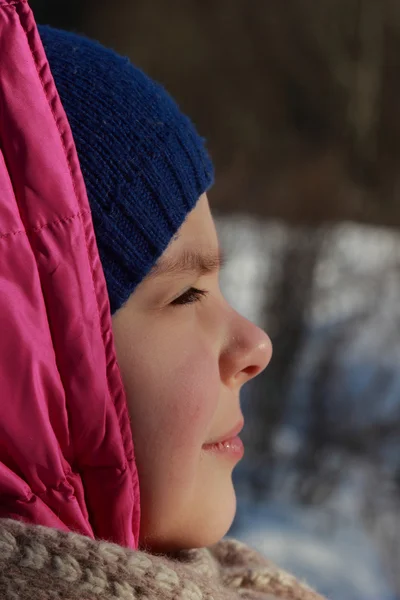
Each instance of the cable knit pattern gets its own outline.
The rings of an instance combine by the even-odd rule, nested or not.
[[[197,549],[178,552],[172,556],[154,555],[139,551],[135,551],[104,541],[95,540],[73,533],[68,533],[40,526],[30,525],[4,518],[0,523],[0,597],[5,600],[120,600],[242,600],[324,600],[318,594],[240,542],[233,540],[224,540],[209,549]]]

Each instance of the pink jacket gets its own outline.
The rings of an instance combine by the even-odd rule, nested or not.
[[[25,0],[0,0],[0,517],[7,517],[111,540],[122,545],[137,547],[139,524],[139,490],[125,397],[114,348],[107,291],[97,249],[90,211],[71,131],[56,90],[30,8]]]

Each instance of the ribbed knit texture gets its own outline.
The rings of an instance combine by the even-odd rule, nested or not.
[[[318,594],[244,544],[234,540],[224,540],[209,549],[204,548],[178,552],[173,556],[152,555],[141,551],[133,551],[117,545],[39,526],[26,525],[12,520],[0,520],[0,599],[5,600],[218,600],[324,600]]]
[[[211,186],[213,179],[213,168],[202,139],[198,135],[193,125],[163,88],[124,58],[94,42],[82,37],[41,25],[39,30],[54,79],[72,130],[88,195],[99,252],[106,279],[112,313],[119,309],[155,263],[198,200],[199,196]]]

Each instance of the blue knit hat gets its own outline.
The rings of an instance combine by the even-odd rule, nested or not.
[[[213,168],[204,146],[204,140],[199,137],[189,119],[183,115],[167,92],[124,58],[94,42],[80,36],[41,25],[39,31],[57,88],[72,130],[88,195],[100,257],[105,275],[112,313],[119,309],[153,266],[198,200],[199,196],[211,186],[213,179]]]

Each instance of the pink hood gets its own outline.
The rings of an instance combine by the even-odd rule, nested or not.
[[[137,547],[139,524],[139,490],[125,396],[115,355],[107,290],[98,254],[88,201],[71,132],[51,75],[30,8],[25,0],[0,0],[0,517],[8,517],[110,540],[131,547]]]

